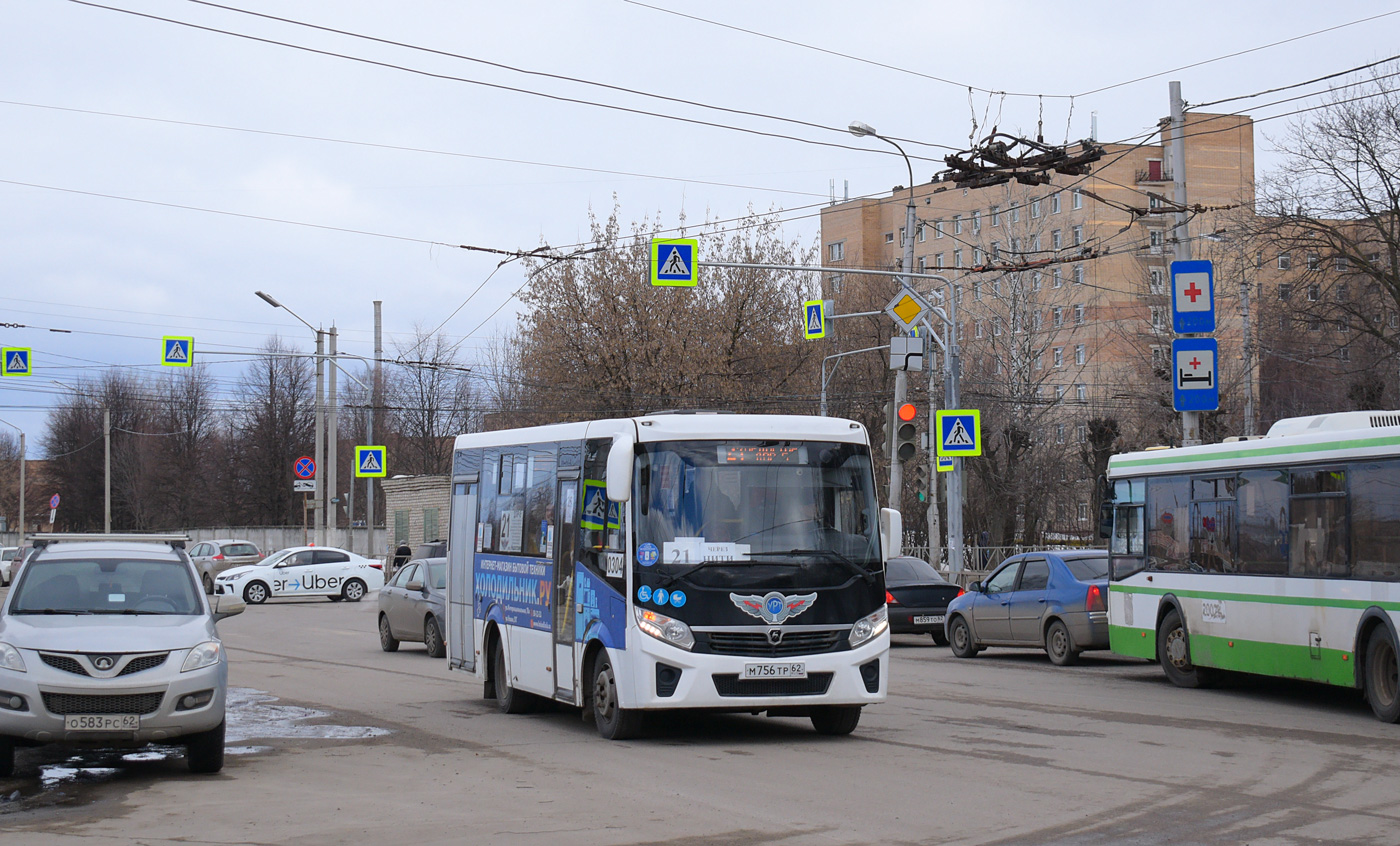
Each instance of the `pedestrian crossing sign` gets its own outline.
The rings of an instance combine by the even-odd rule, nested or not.
[[[822,300],[804,302],[804,338],[809,339],[817,339],[824,338],[826,334],[826,320]]]
[[[938,456],[973,457],[982,455],[980,432],[980,410],[941,410],[936,413],[936,428],[939,437],[936,451]]]
[[[3,348],[0,352],[0,375],[7,376],[32,376],[31,356],[32,350],[28,348]]]
[[[954,460],[952,457],[940,456],[937,459],[937,464],[936,466],[937,472],[951,472],[954,468]]]
[[[167,336],[162,339],[162,365],[169,366],[180,366],[187,367],[192,366],[193,337],[177,337]]]
[[[355,455],[354,476],[358,478],[370,477],[379,478],[386,477],[386,448],[382,446],[370,446],[360,445],[355,447]]]
[[[652,239],[651,244],[650,279],[652,286],[695,287],[697,282],[698,239]]]

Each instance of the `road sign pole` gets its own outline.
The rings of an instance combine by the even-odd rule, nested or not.
[[[1191,259],[1190,243],[1187,235],[1187,215],[1186,211],[1187,195],[1185,176],[1184,103],[1182,99],[1180,82],[1172,80],[1169,84],[1170,104],[1170,123],[1172,135],[1170,147],[1174,197],[1177,210],[1174,214],[1173,238],[1174,258],[1179,261],[1186,261]],[[1182,446],[1200,445],[1199,412],[1183,411],[1181,415],[1182,423]]]
[[[329,395],[327,417],[327,458],[325,469],[326,494],[325,498],[327,514],[328,534],[333,537],[338,529],[338,502],[339,497],[338,482],[338,426],[337,353],[338,331],[334,324],[328,333],[329,343],[328,393]]]
[[[315,525],[314,543],[318,546],[325,545],[323,496],[327,487],[323,484],[324,476],[325,453],[324,406],[325,367],[324,352],[324,332],[318,329],[316,335],[315,411],[314,415],[315,437],[315,449],[314,458],[319,471],[316,476],[315,511],[314,519]]]
[[[111,431],[110,408],[104,408],[104,434],[105,446],[104,469],[104,533],[111,534]]]
[[[379,401],[382,350],[382,324],[381,301],[374,301],[374,334],[375,356],[371,396],[371,407],[367,425],[367,441],[374,444],[374,423]],[[377,558],[376,537],[375,490],[376,479],[367,477],[367,557]]]

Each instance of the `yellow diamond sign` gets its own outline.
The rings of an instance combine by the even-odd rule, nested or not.
[[[911,290],[905,288],[887,305],[885,311],[906,330],[911,330],[916,327],[921,317],[929,310],[929,306]]]

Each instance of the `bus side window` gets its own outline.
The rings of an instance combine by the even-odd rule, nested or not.
[[[1153,477],[1148,479],[1146,514],[1148,568],[1153,570],[1170,571],[1183,571],[1188,569],[1188,539],[1190,504],[1190,481],[1184,477]]]
[[[1294,576],[1317,577],[1345,577],[1350,574],[1349,551],[1350,547],[1347,530],[1346,471],[1337,469],[1323,470],[1295,470],[1291,476],[1291,491],[1289,519],[1289,574]]]
[[[1391,461],[1358,463],[1350,467],[1351,521],[1353,532],[1352,577],[1379,581],[1400,581],[1400,461]]]
[[[1265,470],[1249,470],[1240,472],[1237,489],[1238,539],[1238,572],[1250,574],[1283,575],[1288,572],[1288,516],[1289,472],[1280,468]]]

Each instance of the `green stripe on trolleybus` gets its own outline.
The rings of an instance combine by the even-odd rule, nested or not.
[[[1329,442],[1250,448],[1213,452],[1204,455],[1184,457],[1177,455],[1110,462],[1112,470],[1133,467],[1145,467],[1176,464],[1211,463],[1225,460],[1246,459],[1314,452],[1320,452],[1392,446],[1400,446],[1400,437],[1391,436]]]
[[[1158,595],[1172,594],[1179,597],[1203,599],[1214,599],[1291,606],[1331,607],[1360,610],[1373,607],[1388,611],[1400,611],[1400,602],[1363,599],[1350,599],[1315,597],[1299,597],[1251,594],[1177,588],[1144,587],[1113,584],[1109,590],[1135,594]]]
[[[1293,645],[1193,634],[1190,639],[1192,661],[1199,665],[1225,670],[1314,681],[1347,687],[1357,686],[1351,652],[1323,648],[1314,652],[1308,645]],[[1152,658],[1155,650],[1154,631],[1122,626],[1110,626],[1111,649],[1116,653],[1131,657]]]

